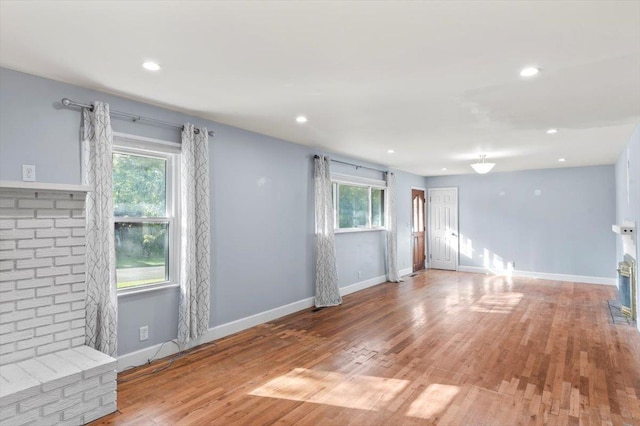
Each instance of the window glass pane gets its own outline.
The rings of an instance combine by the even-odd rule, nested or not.
[[[166,185],[167,161],[162,159],[119,153],[113,153],[113,187],[114,217],[166,217]]]
[[[359,228],[368,226],[368,214],[369,210],[368,201],[369,196],[367,187],[352,186],[339,184],[339,228]]]
[[[372,213],[372,227],[384,227],[384,190],[375,188],[371,188],[371,197],[372,207],[371,205]]]
[[[115,227],[116,265],[117,289],[168,281],[168,258],[169,252],[168,245],[169,223],[138,223],[116,222]]]

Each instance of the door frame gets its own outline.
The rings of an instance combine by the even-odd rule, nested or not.
[[[427,235],[425,235],[424,253],[425,257],[425,270],[430,268],[429,256],[428,255],[428,226],[425,226],[425,232]],[[428,217],[427,196],[428,196],[427,189],[423,187],[411,186],[410,190],[412,195],[412,190],[419,190],[423,191],[425,198],[425,207],[424,212],[425,218],[425,225]],[[411,247],[411,253],[413,253],[413,241],[412,234],[413,234],[412,230],[409,234]],[[413,213],[411,208],[410,210],[410,228],[413,220]]]
[[[428,206],[427,210],[429,219],[427,228],[428,230],[428,246],[427,253],[426,257],[430,264],[431,257],[432,253],[431,250],[433,246],[432,242],[432,238],[433,234],[431,222],[431,194],[432,190],[454,190],[456,199],[456,220],[457,228],[456,232],[458,241],[456,249],[456,255],[454,256],[455,264],[455,271],[459,271],[459,258],[460,238],[460,234],[459,230],[460,226],[459,219],[459,194],[457,185],[450,187],[436,187],[428,189],[428,197],[426,201]]]

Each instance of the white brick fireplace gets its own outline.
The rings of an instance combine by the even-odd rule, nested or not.
[[[85,218],[84,201],[88,187],[77,185],[38,184],[17,182],[0,182],[0,424],[20,425],[35,421],[39,424],[83,424],[114,411],[116,407],[116,360],[85,346]]]

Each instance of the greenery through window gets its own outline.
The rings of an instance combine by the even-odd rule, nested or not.
[[[385,227],[384,189],[370,186],[333,182],[334,202],[336,217],[335,225],[336,229],[375,229]]]
[[[170,192],[169,158],[155,157],[116,151],[113,155],[113,191],[117,289],[168,282],[170,277],[170,234],[172,222],[170,200],[167,196]]]

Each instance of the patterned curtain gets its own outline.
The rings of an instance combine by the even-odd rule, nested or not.
[[[315,206],[316,242],[316,282],[315,307],[337,306],[343,302],[339,291],[336,266],[335,242],[334,233],[334,213],[332,195],[332,186],[330,170],[330,158],[325,156],[316,156],[314,160]]]
[[[181,198],[182,217],[180,297],[178,331],[178,341],[183,344],[207,333],[209,324],[210,304],[210,207],[208,133],[206,128],[197,129],[191,124],[186,124],[182,132],[181,179]]]
[[[86,322],[85,341],[87,345],[113,357],[117,357],[117,301],[113,213],[112,164],[112,151],[113,139],[108,104],[95,101],[93,110],[83,109],[83,139],[82,143],[83,161],[83,183],[93,186],[93,190],[86,195]]]
[[[390,282],[401,282],[398,269],[397,260],[397,213],[395,188],[396,184],[396,179],[393,173],[387,172],[387,186],[386,190],[387,194],[387,208],[388,212],[386,238],[386,249],[387,279]]]

